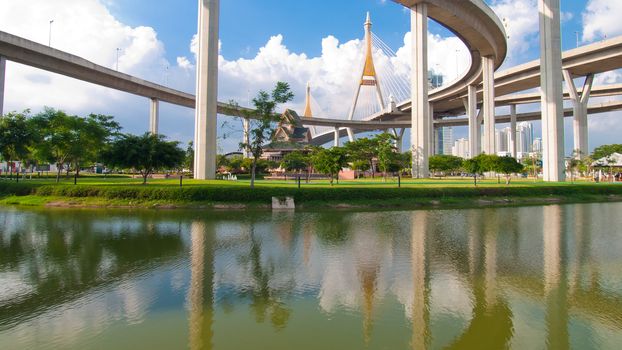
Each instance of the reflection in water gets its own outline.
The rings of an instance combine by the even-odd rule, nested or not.
[[[213,229],[207,230],[212,225],[197,221],[191,223],[190,241],[191,240],[190,262],[191,278],[189,290],[189,320],[190,348],[194,350],[205,349],[212,349],[213,335],[212,325],[213,321],[213,305],[214,301],[213,290],[213,273],[214,255],[213,251],[214,243],[214,234]]]
[[[544,293],[546,301],[547,339],[547,347],[553,349],[569,349],[568,324],[567,287],[565,241],[566,232],[562,227],[564,222],[563,218],[564,214],[562,208],[558,206],[550,206],[544,208],[543,240],[544,252]]]
[[[413,281],[414,285],[412,323],[413,327],[412,344],[412,349],[424,349],[428,348],[429,340],[429,300],[426,255],[426,244],[427,212],[421,211],[412,213],[412,222],[411,257]]]
[[[566,348],[613,348],[622,341],[622,235],[617,228],[622,224],[621,203],[467,210],[394,212],[240,213],[65,211],[25,211],[0,208],[0,335],[0,348],[125,348],[133,336],[149,348],[231,349],[250,348],[288,349],[347,348],[433,349]]]

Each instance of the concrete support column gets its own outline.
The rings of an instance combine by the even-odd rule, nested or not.
[[[199,46],[197,69],[195,132],[195,162],[194,177],[201,180],[210,179],[215,179],[216,167],[217,139],[217,103],[219,26],[219,0],[199,0],[198,40]]]
[[[439,134],[439,130],[443,130],[443,127],[433,125],[430,129],[431,130],[430,135],[430,146],[429,155],[432,156],[439,154],[440,154],[440,150],[438,148],[440,135]]]
[[[428,26],[427,3],[417,3],[411,9],[412,52],[411,75],[412,111],[411,119],[412,123],[411,134],[411,150],[413,154],[412,158],[413,162],[412,173],[413,178],[425,178],[429,177],[429,161],[428,157],[429,147],[430,119],[428,97],[428,47],[427,42]]]
[[[556,182],[565,180],[564,152],[563,96],[562,85],[562,74],[560,4],[560,0],[538,0],[540,21],[541,63],[542,125],[543,153],[543,165],[544,181]]]
[[[340,128],[337,126],[336,125],[334,132],[334,147],[340,147]]]
[[[243,118],[243,143],[248,145],[249,143],[250,145],[250,119],[248,118]],[[242,151],[244,152],[244,157],[247,158],[251,158],[251,155],[246,148]]]
[[[6,68],[6,59],[2,56],[0,56],[0,115],[4,115],[4,92],[5,88]]]
[[[484,152],[489,155],[496,154],[495,141],[495,103],[494,80],[494,61],[493,57],[482,57],[483,65],[483,106],[482,106],[484,122]]]
[[[465,101],[465,107],[467,114],[469,125],[468,124],[469,134],[469,154],[470,158],[475,157],[481,153],[481,124],[479,120],[477,108],[477,90],[476,86],[470,85],[468,88],[468,96]]]
[[[510,127],[510,131],[509,150],[512,157],[517,158],[517,146],[516,142],[517,130],[517,109],[516,105],[510,105],[510,114],[511,120]]]
[[[568,70],[564,70],[563,73],[573,106],[573,113],[574,117],[573,121],[574,139],[574,146],[575,156],[579,159],[588,155],[589,151],[588,144],[588,104],[593,84],[594,76],[593,74],[588,75],[585,80],[581,94],[577,89],[571,74]]]
[[[433,156],[440,153],[440,152],[441,151],[436,149],[437,142],[435,142],[435,135],[438,135],[438,129],[434,127],[434,108],[432,103],[430,103],[429,106],[429,124],[428,128],[429,132],[429,156]]]
[[[159,132],[159,102],[157,99],[153,98],[150,101],[150,133],[153,135],[157,135]]]
[[[355,136],[354,132],[352,128],[347,128],[348,139],[350,143],[355,141]]]
[[[395,143],[396,148],[399,153],[403,153],[403,137],[406,129],[404,128],[400,128],[402,129],[392,129],[392,133],[395,138],[396,138]]]

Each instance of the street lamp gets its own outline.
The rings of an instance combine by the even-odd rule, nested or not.
[[[51,47],[52,31],[52,25],[54,22],[54,20],[50,20],[49,23],[49,39],[48,46]]]
[[[576,39],[576,46],[578,49],[579,45],[579,31],[575,31]]]
[[[118,48],[116,48],[116,71],[119,71],[119,54],[122,49]]]

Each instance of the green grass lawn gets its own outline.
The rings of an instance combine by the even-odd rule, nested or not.
[[[431,188],[446,187],[474,187],[473,178],[464,178],[454,177],[452,178],[444,178],[420,179],[402,178],[401,187]],[[78,179],[78,186],[142,186],[142,178],[120,177],[97,177],[85,176]],[[333,188],[351,188],[355,187],[376,188],[398,187],[398,178],[389,178],[385,180],[378,177],[374,179],[343,180],[333,184]],[[206,181],[189,179],[183,179],[183,187],[205,186],[210,187],[250,187],[250,180],[229,181],[221,180],[210,180]],[[577,181],[573,184],[569,182],[555,183],[544,182],[540,180],[536,181],[532,179],[513,179],[509,187],[556,186],[595,185],[594,183],[582,180]],[[298,188],[295,180],[256,180],[256,187],[290,188]],[[148,179],[147,187],[180,187],[179,179]],[[478,187],[508,187],[505,183],[505,179],[501,177],[501,183],[496,178],[490,179],[478,180]],[[56,185],[55,178],[34,178],[20,181],[22,183],[37,185]],[[330,188],[331,186],[328,180],[312,180],[308,185],[304,180],[300,183],[302,187],[323,187]],[[62,177],[59,185],[74,185],[73,177],[68,178]],[[602,185],[611,185],[604,182]]]
[[[142,178],[120,177],[106,178],[85,176],[78,179],[78,185],[73,185],[73,178],[63,178],[57,185],[54,178],[34,178],[30,180],[23,180],[18,184],[14,181],[0,180],[0,204],[37,206],[53,203],[70,203],[77,206],[130,206],[153,207],[168,205],[179,207],[227,204],[242,204],[250,207],[270,205],[272,197],[290,196],[295,198],[296,203],[311,206],[322,206],[340,204],[374,207],[385,206],[418,206],[433,203],[469,205],[478,202],[494,202],[533,203],[551,200],[570,202],[617,200],[622,197],[622,186],[618,184],[597,184],[585,181],[560,183],[548,183],[526,179],[514,180],[508,187],[502,179],[500,184],[496,178],[479,181],[476,188],[471,178],[423,179],[403,179],[399,189],[396,177],[385,180],[381,178],[343,181],[333,186],[326,180],[315,180],[308,184],[303,181],[300,191],[295,181],[271,180],[257,180],[255,189],[250,189],[250,180],[231,181],[217,180],[213,181],[183,180],[183,188],[179,187],[179,179],[150,179],[147,185],[142,185]]]

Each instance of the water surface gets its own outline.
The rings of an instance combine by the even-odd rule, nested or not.
[[[49,210],[0,209],[0,349],[498,349],[620,349],[622,333],[622,202],[555,206],[461,210],[357,212],[244,212]]]

